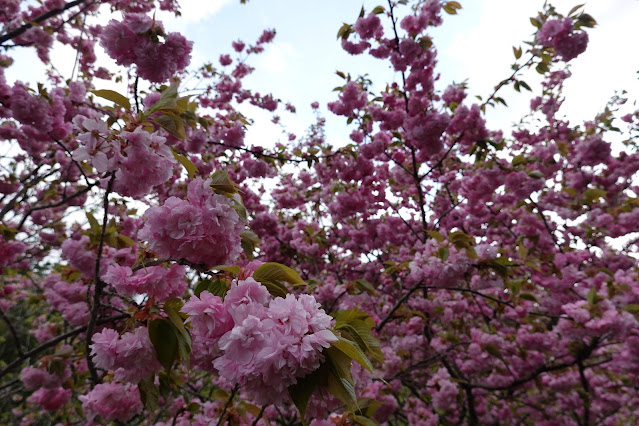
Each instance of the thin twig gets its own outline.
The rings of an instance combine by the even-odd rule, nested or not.
[[[94,281],[95,285],[93,301],[93,305],[91,308],[91,316],[87,330],[85,345],[86,345],[86,355],[88,368],[90,372],[93,383],[97,384],[99,380],[96,368],[90,355],[90,346],[98,315],[102,294],[105,284],[100,277],[100,265],[108,218],[108,200],[116,174],[112,174],[107,186],[104,197],[103,206],[104,211],[103,218],[102,227],[96,260]]]
[[[239,384],[236,384],[224,407],[216,425],[216,426],[220,426],[222,422],[227,410],[235,396],[239,388]]]
[[[252,426],[257,426],[257,425],[263,414],[268,404],[266,404],[262,406],[260,411],[256,418],[252,424]]]
[[[76,0],[66,4],[63,8],[59,8],[53,9],[41,15],[35,19],[31,21],[26,23],[14,30],[6,33],[0,37],[0,45],[7,41],[19,36],[28,30],[36,26],[42,22],[50,18],[60,14],[69,9],[83,3],[88,0]]]
[[[380,332],[385,325],[391,320],[393,315],[410,296],[419,289],[425,288],[421,285],[417,285],[407,291],[407,293],[403,295],[391,309],[387,315],[379,324],[376,328],[376,332]]]
[[[17,351],[20,356],[24,355],[21,342],[19,338],[16,330],[11,321],[4,311],[0,308],[0,315],[6,323],[14,339]]]
[[[52,339],[29,351],[6,366],[0,373],[0,377],[2,377],[19,365],[26,359],[38,354],[43,351],[70,337],[77,335],[87,330],[87,325],[82,327],[79,327]],[[102,324],[115,321],[129,317],[129,315],[118,315],[97,321],[96,324]]]

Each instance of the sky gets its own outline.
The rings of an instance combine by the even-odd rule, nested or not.
[[[182,17],[175,19],[169,14],[158,13],[168,31],[179,31],[195,43],[191,64],[195,67],[207,62],[216,62],[220,54],[229,53],[231,41],[241,39],[250,43],[266,28],[275,28],[278,32],[275,40],[261,56],[252,59],[257,71],[245,80],[247,86],[262,93],[272,92],[276,96],[297,106],[298,113],[293,116],[282,112],[282,123],[292,132],[301,135],[315,119],[309,103],[319,100],[321,113],[327,117],[327,137],[333,145],[347,144],[349,131],[342,117],[335,117],[327,109],[325,104],[337,98],[333,88],[344,83],[335,73],[337,69],[354,76],[367,73],[378,90],[399,78],[386,63],[363,55],[351,56],[342,50],[335,36],[343,22],[354,23],[362,6],[369,11],[379,4],[386,5],[383,1],[328,0],[316,1],[284,0],[252,0],[242,6],[238,0],[182,0]],[[512,46],[521,46],[523,40],[530,40],[534,29],[528,19],[543,7],[543,0],[461,0],[462,8],[456,16],[445,15],[444,25],[430,32],[438,51],[440,79],[436,87],[443,90],[450,83],[468,80],[469,96],[490,94],[497,83],[511,74],[510,66],[514,61]],[[587,52],[570,62],[573,76],[565,85],[566,101],[562,110],[572,122],[588,120],[604,108],[606,101],[618,90],[626,89],[631,100],[639,98],[639,56],[635,54],[639,32],[639,0],[590,0],[583,9],[597,20],[598,25],[589,31],[590,43]],[[531,95],[517,93],[508,88],[499,93],[510,106],[489,109],[487,117],[489,128],[508,130],[527,110]],[[281,128],[270,123],[271,114],[243,106],[255,122],[247,137],[248,143],[268,146],[286,139]],[[21,64],[34,64],[32,54],[20,53],[7,74],[9,80],[18,79],[34,82],[38,80],[38,69]],[[71,50],[60,49],[54,57],[54,62],[62,75],[68,78],[71,74],[75,53]],[[555,0],[553,4],[565,15],[577,1]],[[532,69],[522,76],[535,90],[540,80],[536,72]],[[124,86],[97,80],[96,87],[124,90]],[[111,62],[102,52],[98,52],[98,63]],[[105,14],[100,20],[104,25],[112,16]]]
[[[326,103],[337,98],[333,88],[343,83],[334,71],[339,70],[355,75],[368,73],[378,89],[399,78],[386,63],[361,55],[353,57],[342,51],[336,38],[337,31],[343,22],[354,23],[362,6],[368,11],[384,1],[325,0],[318,2],[291,0],[253,1],[241,6],[237,0],[210,0],[204,10],[198,0],[187,0],[183,5],[184,19],[175,20],[176,28],[195,41],[194,63],[210,60],[227,51],[230,42],[236,39],[254,40],[264,28],[276,28],[278,32],[275,41],[256,63],[257,72],[246,81],[248,85],[259,90],[268,89],[281,98],[292,102],[299,109],[296,119],[283,119],[286,124],[299,133],[313,120],[308,104],[316,100],[323,106],[321,110],[328,119],[327,134],[338,145],[348,142],[344,120],[327,112]],[[500,80],[510,75],[510,66],[514,61],[512,46],[521,46],[523,40],[531,40],[534,28],[528,20],[544,6],[541,0],[469,0],[460,2],[463,7],[456,16],[445,15],[444,25],[431,32],[438,50],[440,80],[437,86],[442,89],[452,82],[468,81],[470,95],[487,96]],[[562,111],[573,121],[589,120],[604,108],[606,102],[618,90],[627,89],[630,100],[639,98],[638,70],[639,56],[630,53],[630,48],[639,37],[639,2],[635,0],[596,0],[586,3],[584,10],[597,20],[598,25],[589,31],[590,43],[588,51],[571,62],[572,77],[566,84],[566,101]],[[509,129],[527,110],[531,95],[517,93],[508,87],[500,93],[510,107],[499,107],[488,111],[488,123],[491,128]],[[259,123],[251,137],[279,137],[280,130]],[[556,0],[552,2],[561,13],[567,14],[577,1]],[[534,89],[541,79],[533,69],[523,76]]]

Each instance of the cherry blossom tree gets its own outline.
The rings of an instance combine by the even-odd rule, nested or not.
[[[251,62],[277,34],[266,29],[255,42],[236,41],[215,63],[190,68],[191,42],[180,33],[167,32],[154,11],[180,12],[175,0],[47,0],[39,3],[0,0],[0,132],[4,152],[0,173],[0,420],[8,424],[260,424],[361,425],[379,424],[636,424],[639,359],[638,174],[639,111],[621,114],[628,99],[617,95],[590,121],[572,124],[562,115],[563,83],[570,78],[570,61],[585,53],[594,19],[580,5],[563,14],[548,4],[532,21],[534,37],[514,50],[515,64],[486,99],[469,99],[465,83],[437,90],[437,51],[429,32],[462,7],[456,0],[388,1],[339,28],[338,39],[346,52],[386,61],[400,78],[375,93],[370,78],[337,71],[344,81],[328,110],[351,127],[350,144],[339,147],[327,140],[317,102],[311,105],[317,118],[305,135],[292,135],[286,143],[249,146],[244,139],[253,121],[243,112],[247,103],[272,113],[295,113],[294,106],[246,87],[243,79],[255,71]],[[533,92],[524,79],[533,72],[544,78],[526,116],[513,129],[493,130],[486,126],[485,110],[507,104],[499,93],[506,87]],[[34,87],[4,77],[15,51],[34,49],[48,78]],[[64,81],[49,60],[64,45],[77,51],[77,77]],[[96,62],[100,48],[119,66],[115,72]],[[128,81],[125,93],[103,88],[113,80]]]

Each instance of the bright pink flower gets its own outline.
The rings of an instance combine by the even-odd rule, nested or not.
[[[61,383],[61,377],[41,369],[29,366],[24,368],[21,373],[20,379],[21,379],[26,389],[46,388],[50,389],[59,387]]]
[[[61,387],[54,388],[42,388],[37,390],[29,397],[29,401],[37,404],[45,410],[50,411],[54,411],[59,410],[63,406],[70,401],[72,392],[71,389],[65,389]]]
[[[247,296],[248,287],[240,305],[236,305],[235,312],[231,312],[235,321],[235,327],[221,337],[218,344],[223,354],[213,362],[222,377],[244,386],[256,399],[258,403],[269,403],[280,402],[288,398],[286,389],[300,378],[318,368],[323,356],[321,351],[338,338],[327,328],[331,325],[331,317],[327,316],[312,296],[302,295],[298,298],[291,294],[284,298],[276,298],[271,301],[267,310],[261,303],[247,300],[252,296]],[[257,288],[251,284],[240,283],[235,291],[239,292],[243,286]],[[240,310],[244,315],[237,315]]]
[[[243,304],[257,303],[266,306],[271,298],[267,288],[250,277],[244,280],[233,282],[230,289],[227,293],[224,300],[224,304],[227,309],[232,312],[233,311]]]
[[[197,178],[188,185],[188,201],[170,197],[162,207],[152,207],[145,213],[148,219],[139,235],[150,243],[150,248],[163,257],[179,259],[184,258],[191,262],[211,266],[232,263],[241,252],[240,241],[240,234],[244,226],[237,213],[231,206],[229,199],[213,192],[208,181]]]
[[[371,13],[366,17],[358,18],[354,26],[354,28],[358,35],[364,40],[372,38],[381,38],[383,35],[383,29],[380,18],[376,15]]]
[[[118,334],[115,330],[105,329],[100,333],[94,334],[91,350],[96,366],[110,370],[115,370],[115,379],[123,381],[137,383],[152,373],[160,370],[161,366],[157,359],[155,350],[150,340],[147,327],[138,327],[132,332],[125,333],[118,339]]]
[[[117,420],[123,422],[130,420],[134,415],[142,411],[143,407],[137,387],[130,384],[124,385],[116,383],[105,383],[96,385],[88,394],[79,396],[78,399],[82,402],[82,406],[86,419],[90,421],[99,415],[106,420]]]
[[[155,186],[165,183],[173,175],[173,165],[177,163],[169,147],[165,144],[166,138],[155,134],[151,134],[138,126],[133,132],[121,132],[120,135],[128,145],[124,149],[125,157],[118,152],[114,159],[117,165],[116,179],[114,183],[114,190],[123,195],[135,197],[141,196],[147,193]]]
[[[206,290],[201,292],[199,298],[193,295],[182,307],[181,311],[189,315],[187,322],[190,322],[193,328],[192,332],[196,339],[204,339],[210,342],[216,340],[228,331],[233,327],[232,319],[224,305],[221,298],[212,294]]]
[[[329,110],[338,115],[349,116],[353,115],[355,109],[361,109],[367,104],[367,94],[365,91],[361,90],[359,84],[354,81],[349,81],[344,87],[343,91],[339,96],[339,101],[331,102],[328,105]]]
[[[8,266],[15,262],[19,256],[23,255],[27,247],[24,243],[17,241],[5,241],[4,237],[0,235],[0,268]]]
[[[178,297],[182,295],[188,285],[184,278],[186,267],[181,265],[173,264],[167,268],[163,266],[152,266],[143,268],[133,272],[130,267],[120,266],[111,266],[103,277],[104,281],[114,286],[118,292],[131,296],[144,294],[160,302],[172,297]]]
[[[159,83],[165,81],[188,66],[193,43],[188,41],[179,33],[164,34],[161,22],[153,20],[146,15],[138,14],[126,14],[122,22],[111,20],[104,29],[100,37],[100,43],[105,49],[108,55],[115,59],[118,64],[126,66],[136,64],[139,76],[153,82]],[[160,37],[164,38],[164,42],[160,41]]]
[[[118,347],[119,333],[115,330],[107,328],[104,328],[101,332],[95,333],[92,338],[93,343],[90,347],[94,362],[97,367],[105,369],[112,369],[116,362],[118,351]]]

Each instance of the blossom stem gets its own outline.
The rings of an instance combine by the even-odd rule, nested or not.
[[[224,407],[222,413],[221,413],[217,423],[216,426],[220,426],[221,425],[227,410],[229,407],[237,392],[239,388],[239,384],[236,384]]]

